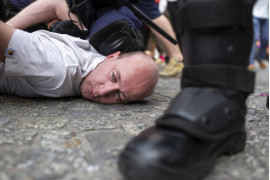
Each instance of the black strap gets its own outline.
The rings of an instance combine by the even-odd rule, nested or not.
[[[252,93],[254,89],[255,75],[255,73],[250,71],[246,68],[234,66],[216,65],[197,65],[195,66],[185,67],[183,71],[181,84],[182,88],[189,87],[211,87],[225,89],[232,89],[247,93]]]
[[[154,23],[153,22],[153,21],[137,8],[133,5],[130,3],[129,2],[126,6],[141,20],[146,24],[150,26],[158,32],[168,40],[172,43],[175,44],[179,43],[162,29]]]
[[[183,131],[194,137],[201,139],[210,140],[228,137],[228,135],[238,131],[244,124],[244,117],[245,108],[241,108],[241,105],[237,105],[233,100],[228,99],[222,94],[222,90],[217,89],[213,88],[185,88],[174,98],[169,107],[165,112],[161,118],[157,119],[156,123],[157,127],[173,129],[177,131]]]

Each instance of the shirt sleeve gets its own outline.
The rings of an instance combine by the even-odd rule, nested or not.
[[[5,74],[7,76],[21,76],[44,77],[52,77],[57,76],[63,72],[64,62],[61,53],[57,47],[56,47],[55,43],[45,36],[40,36],[40,35],[19,30],[15,30],[12,36],[8,46],[6,49]]]

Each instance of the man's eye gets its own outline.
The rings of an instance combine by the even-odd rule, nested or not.
[[[112,75],[112,79],[115,83],[117,81],[116,77],[113,71]]]

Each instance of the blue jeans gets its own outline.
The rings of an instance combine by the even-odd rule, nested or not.
[[[253,41],[252,47],[250,55],[250,61],[249,59],[250,64],[254,64],[254,63],[256,56],[256,41],[260,40],[260,44],[261,44],[258,50],[257,57],[257,59],[259,62],[263,60],[266,56],[266,49],[268,45],[269,37],[269,19],[262,19],[254,17],[253,18],[253,28],[254,32]]]
[[[9,2],[15,9],[19,11],[26,7],[27,6],[35,0],[9,0]]]

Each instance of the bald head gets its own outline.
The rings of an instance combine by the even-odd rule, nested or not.
[[[118,59],[127,61],[128,62],[126,66],[127,70],[128,68],[130,72],[134,78],[134,80],[129,82],[133,84],[137,91],[134,94],[134,100],[139,100],[149,96],[153,93],[157,83],[158,82],[159,72],[157,65],[151,57],[143,52],[139,51],[135,52],[126,53],[121,55],[120,55]]]
[[[90,73],[83,81],[81,85],[81,93],[84,98],[98,102],[103,103],[123,103],[140,100],[152,94],[155,88],[158,81],[159,73],[158,68],[156,64],[151,57],[142,52],[136,52],[126,53],[120,56],[120,52],[116,52],[106,57],[105,62],[100,63],[97,68]]]

